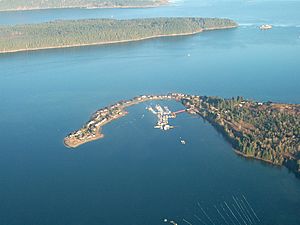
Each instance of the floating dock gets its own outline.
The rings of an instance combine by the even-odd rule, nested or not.
[[[186,112],[186,110],[180,110],[176,112],[171,112],[167,106],[162,107],[158,103],[154,108],[150,106],[151,107],[147,107],[147,110],[151,112],[155,115],[157,116],[157,124],[153,127],[157,129],[166,130],[172,129],[175,127],[171,125],[169,125],[169,119],[172,118],[176,118],[176,115],[180,113]]]

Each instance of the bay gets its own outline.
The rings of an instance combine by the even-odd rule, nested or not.
[[[9,24],[46,21],[56,19],[103,17],[123,18],[165,16],[213,16],[237,19],[241,26],[237,29],[207,32],[192,36],[163,38],[123,44],[19,53],[0,55],[0,97],[1,101],[0,120],[1,133],[0,152],[0,224],[11,225],[32,224],[57,225],[129,224],[163,224],[165,217],[184,225],[183,218],[195,224],[199,223],[193,214],[207,220],[197,205],[198,201],[215,223],[222,222],[214,207],[227,202],[231,208],[234,203],[232,196],[242,199],[243,194],[254,209],[261,221],[255,224],[279,224],[296,225],[300,223],[300,181],[285,168],[274,167],[258,161],[248,160],[235,155],[229,143],[210,125],[202,119],[183,114],[171,122],[176,128],[166,133],[153,129],[155,118],[145,110],[146,103],[130,108],[127,116],[104,127],[105,138],[70,150],[63,145],[63,138],[71,131],[80,127],[95,110],[122,99],[126,99],[142,94],[177,92],[228,97],[239,95],[256,100],[299,103],[300,95],[299,83],[300,29],[297,24],[300,17],[295,13],[299,6],[298,1],[258,1],[229,3],[225,1],[190,1],[177,2],[171,6],[152,9],[58,10],[0,13],[0,23]],[[274,29],[264,32],[257,29],[258,24],[265,22],[275,24]],[[181,109],[180,103],[160,102],[173,110]],[[180,144],[180,137],[187,141],[186,145]]]

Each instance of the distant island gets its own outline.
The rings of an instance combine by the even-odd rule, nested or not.
[[[64,140],[64,144],[68,147],[75,148],[85,143],[99,139],[104,137],[101,131],[104,125],[122,117],[128,113],[124,109],[133,105],[148,101],[159,100],[174,100],[182,103],[188,113],[198,115],[211,123],[232,145],[236,153],[244,157],[258,159],[276,165],[280,166],[284,165],[300,176],[300,104],[286,104],[267,102],[259,102],[243,99],[243,97],[239,97],[227,99],[216,97],[189,95],[178,93],[170,93],[166,95],[142,95],[129,100],[122,100],[110,106],[100,109],[92,115],[91,119],[80,129],[69,134]]]
[[[236,23],[229,19],[207,18],[188,18],[181,17],[177,18],[160,18],[138,19],[125,20],[105,19],[66,20],[35,24],[31,24],[8,26],[0,26],[0,53],[4,53],[45,49],[62,48],[83,46],[107,44],[142,40],[159,37],[170,36],[189,35],[198,33],[203,31],[232,28],[237,27]]]
[[[151,7],[155,7],[167,4],[170,0],[45,0],[0,0],[0,11],[12,11],[35,10],[48,9],[71,8],[84,8],[88,9],[99,8],[136,8]]]

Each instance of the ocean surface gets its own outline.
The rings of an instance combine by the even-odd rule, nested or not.
[[[300,94],[300,1],[208,1],[176,1],[169,6],[147,9],[71,9],[0,13],[0,24],[13,24],[39,22],[52,20],[103,17],[123,18],[169,16],[197,16],[226,17],[237,20],[241,26],[236,29],[207,32],[191,36],[162,38],[123,44],[28,52],[0,55],[0,154],[0,225],[154,225],[165,224],[164,219],[173,220],[179,224],[187,224],[184,220],[194,224],[227,224],[221,218],[215,207],[221,212],[229,224],[300,225],[300,180],[285,168],[279,168],[257,161],[245,159],[236,155],[230,145],[211,125],[200,118],[183,113],[169,122],[177,128],[166,132],[154,129],[156,118],[145,109],[147,105],[156,103],[145,103],[130,108],[127,116],[104,127],[105,138],[79,147],[73,150],[66,148],[63,144],[63,138],[70,132],[81,127],[97,109],[123,99],[128,99],[141,94],[177,92],[225,97],[240,96],[261,101],[273,101],[299,104]],[[228,210],[222,211],[226,203],[233,210],[234,198],[241,203],[247,199],[259,219],[254,218],[250,221],[235,220]],[[172,110],[183,109],[179,103],[163,101],[160,105],[167,105]],[[257,27],[265,22],[275,25],[272,30],[260,31]],[[180,143],[181,138],[186,141],[186,146]],[[211,220],[204,215],[202,208]]]

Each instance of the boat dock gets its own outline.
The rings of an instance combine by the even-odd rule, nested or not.
[[[169,125],[169,119],[174,118],[176,118],[176,115],[180,113],[186,112],[186,110],[180,110],[175,112],[171,112],[167,106],[162,107],[158,103],[154,108],[150,106],[151,107],[147,107],[147,110],[153,113],[153,114],[157,116],[157,124],[153,127],[157,129],[166,130],[172,129],[175,127],[171,125]]]

